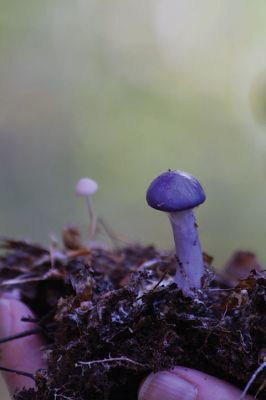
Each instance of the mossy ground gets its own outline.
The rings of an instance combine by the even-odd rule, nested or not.
[[[266,272],[252,272],[232,288],[218,277],[206,262],[206,275],[202,290],[189,297],[185,297],[173,281],[176,262],[172,254],[160,251],[151,246],[132,245],[118,249],[106,249],[99,247],[88,249],[77,244],[75,249],[69,247],[49,249],[23,241],[5,240],[1,243],[4,251],[0,261],[0,286],[3,290],[18,289],[21,298],[34,310],[42,333],[46,336],[48,369],[36,372],[36,390],[22,391],[15,396],[15,400],[117,400],[121,399],[136,400],[138,387],[141,381],[148,373],[181,365],[198,369],[227,380],[243,388],[253,373],[264,360],[266,353]],[[258,398],[265,399],[265,375],[260,373],[252,386],[252,393],[259,391]]]

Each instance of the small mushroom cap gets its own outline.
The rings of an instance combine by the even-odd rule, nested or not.
[[[97,192],[98,188],[98,183],[92,179],[90,178],[84,177],[79,180],[76,186],[76,194],[83,196],[90,196]]]
[[[174,212],[181,211],[193,208],[203,203],[206,198],[203,188],[197,179],[191,175],[185,172],[177,170],[170,170],[163,173],[153,180],[147,191],[146,199],[148,204],[153,208],[161,211],[170,212]]]

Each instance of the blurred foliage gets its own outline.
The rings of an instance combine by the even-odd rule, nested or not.
[[[216,266],[220,267],[234,250],[238,248],[256,250],[262,263],[266,257],[265,239],[266,235],[265,207],[266,197],[266,156],[265,109],[266,87],[264,73],[266,66],[266,5],[260,1],[165,0],[135,2],[127,0],[99,1],[65,0],[38,2],[34,1],[0,0],[0,183],[1,187],[0,206],[1,234],[28,237],[36,241],[48,241],[50,232],[60,236],[61,227],[68,222],[77,222],[86,233],[87,216],[84,204],[74,193],[74,186],[79,177],[87,175],[99,181],[100,190],[95,197],[95,208],[115,230],[131,240],[157,244],[168,248],[173,246],[169,224],[165,216],[148,208],[145,202],[145,191],[152,178],[168,168],[188,170],[201,180],[207,193],[207,202],[198,211],[202,242],[206,251],[214,255]]]

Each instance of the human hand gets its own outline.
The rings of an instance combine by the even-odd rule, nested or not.
[[[187,368],[177,367],[170,371],[164,371],[149,375],[142,384],[139,393],[138,400],[234,400],[239,400],[241,393],[237,388],[221,380],[198,371]],[[29,372],[33,374],[40,368],[45,368],[45,363],[41,357],[41,351],[42,347],[45,343],[43,338],[37,335],[33,335],[0,345],[1,353],[1,360],[0,364],[8,368]],[[0,337],[3,337],[16,334],[22,331],[34,328],[34,324],[30,323],[22,322],[21,318],[27,316],[32,316],[30,310],[22,303],[17,300],[5,298],[0,301]],[[11,394],[17,389],[34,386],[34,381],[27,377],[16,375],[12,373],[3,373]],[[247,396],[245,400],[252,400],[252,396]]]
[[[42,359],[41,354],[42,348],[45,343],[44,339],[38,335],[33,335],[11,341],[10,341],[0,345],[0,365],[4,367],[28,372],[33,374],[40,368],[45,368],[45,363]],[[0,301],[0,338],[11,336],[36,327],[35,324],[21,321],[21,317],[33,317],[32,312],[21,302],[17,300],[8,298],[2,298]],[[18,389],[34,387],[34,381],[30,378],[23,376],[17,375],[13,373],[5,372],[3,375],[11,394],[14,394],[15,390]]]

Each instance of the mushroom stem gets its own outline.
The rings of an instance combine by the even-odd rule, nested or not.
[[[92,199],[91,196],[86,196],[86,202],[89,213],[90,218],[89,235],[89,240],[92,240],[94,236],[96,230],[97,220],[97,216],[93,209],[92,203]]]
[[[179,266],[176,271],[175,280],[178,286],[182,289],[183,293],[190,293],[193,289],[199,289],[201,286],[201,279],[204,274],[204,264],[202,250],[198,234],[196,219],[192,209],[170,213],[169,216],[173,231],[176,250],[176,254]]]

